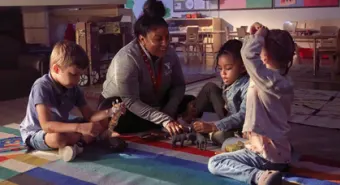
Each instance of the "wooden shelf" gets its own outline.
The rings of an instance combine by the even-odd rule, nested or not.
[[[170,19],[166,19],[166,21],[174,21],[179,20],[177,21],[182,21],[185,20],[183,21],[196,20],[211,20],[215,18],[168,18]]]

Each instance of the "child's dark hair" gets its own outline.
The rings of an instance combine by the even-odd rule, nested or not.
[[[137,20],[134,26],[134,34],[137,39],[140,35],[145,36],[146,36],[148,32],[156,27],[160,27],[164,26],[164,27],[168,28],[168,24],[167,23],[164,19],[165,13],[166,15],[166,10],[162,1],[152,0],[147,0],[144,5],[143,8],[143,13]]]
[[[190,102],[196,100],[196,97],[192,95],[186,95],[181,102],[178,107],[178,114],[181,115],[187,110],[187,107]]]
[[[287,75],[291,66],[292,66],[293,62],[293,57],[295,53],[295,43],[292,37],[289,32],[285,31],[286,30],[272,29],[274,30],[269,30],[268,34],[265,39],[265,43],[264,47],[270,58],[275,61],[278,62],[281,70],[285,70],[280,74],[284,75]]]
[[[217,54],[216,60],[218,61],[221,56],[224,55],[230,55],[232,56],[234,60],[238,61],[242,61],[241,53],[242,43],[241,41],[234,39],[230,40],[228,40],[220,49]],[[216,65],[218,65],[217,62]],[[217,66],[216,67],[217,69]]]

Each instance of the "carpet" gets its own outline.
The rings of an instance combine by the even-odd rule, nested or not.
[[[0,156],[0,185],[33,184],[37,185],[48,184],[69,184],[76,185],[99,184],[125,184],[132,185],[139,184],[152,185],[161,184],[165,185],[184,184],[196,184],[194,185],[214,184],[243,185],[244,183],[229,179],[215,176],[209,173],[207,166],[207,162],[210,156],[213,156],[217,148],[213,146],[209,146],[207,151],[202,151],[192,146],[181,148],[172,148],[169,141],[146,142],[135,136],[126,136],[125,138],[129,143],[129,148],[123,153],[115,154],[96,148],[89,148],[73,162],[67,163],[59,160],[55,152],[40,152],[26,153],[22,151],[18,153],[9,152],[5,155]],[[285,175],[285,180],[304,185],[332,185],[340,182],[340,165],[335,162],[318,159],[311,156],[301,156],[297,162],[293,164],[289,174]],[[9,136],[14,136],[18,134],[18,125],[7,125],[1,128],[1,133],[5,133]]]
[[[326,128],[335,129],[340,129],[340,93],[336,91],[311,90],[304,89],[295,89],[295,96],[294,101],[292,107],[292,113],[290,121],[292,123],[301,124],[310,126]]]
[[[296,82],[306,82],[325,83],[333,83],[334,85],[337,84],[339,85],[340,83],[339,77],[337,77],[334,79],[331,78],[331,67],[329,66],[321,66],[318,72],[317,71],[317,76],[314,76],[313,71],[313,65],[311,64],[303,64],[301,65],[293,65],[290,70],[289,72],[289,76]]]

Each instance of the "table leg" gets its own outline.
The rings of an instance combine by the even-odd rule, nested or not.
[[[314,76],[316,76],[317,70],[317,50],[316,52],[317,47],[316,42],[317,44],[316,39],[313,39],[314,48],[313,55],[313,72]]]

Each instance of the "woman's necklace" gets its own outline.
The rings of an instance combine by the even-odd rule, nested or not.
[[[162,69],[163,64],[163,60],[161,58],[158,64],[158,67],[157,74],[154,73],[154,71],[151,66],[151,62],[150,60],[141,47],[142,46],[138,46],[140,47],[140,51],[143,58],[144,62],[146,65],[148,69],[153,85],[154,91],[156,92],[158,91],[162,81],[162,75],[163,67]]]

